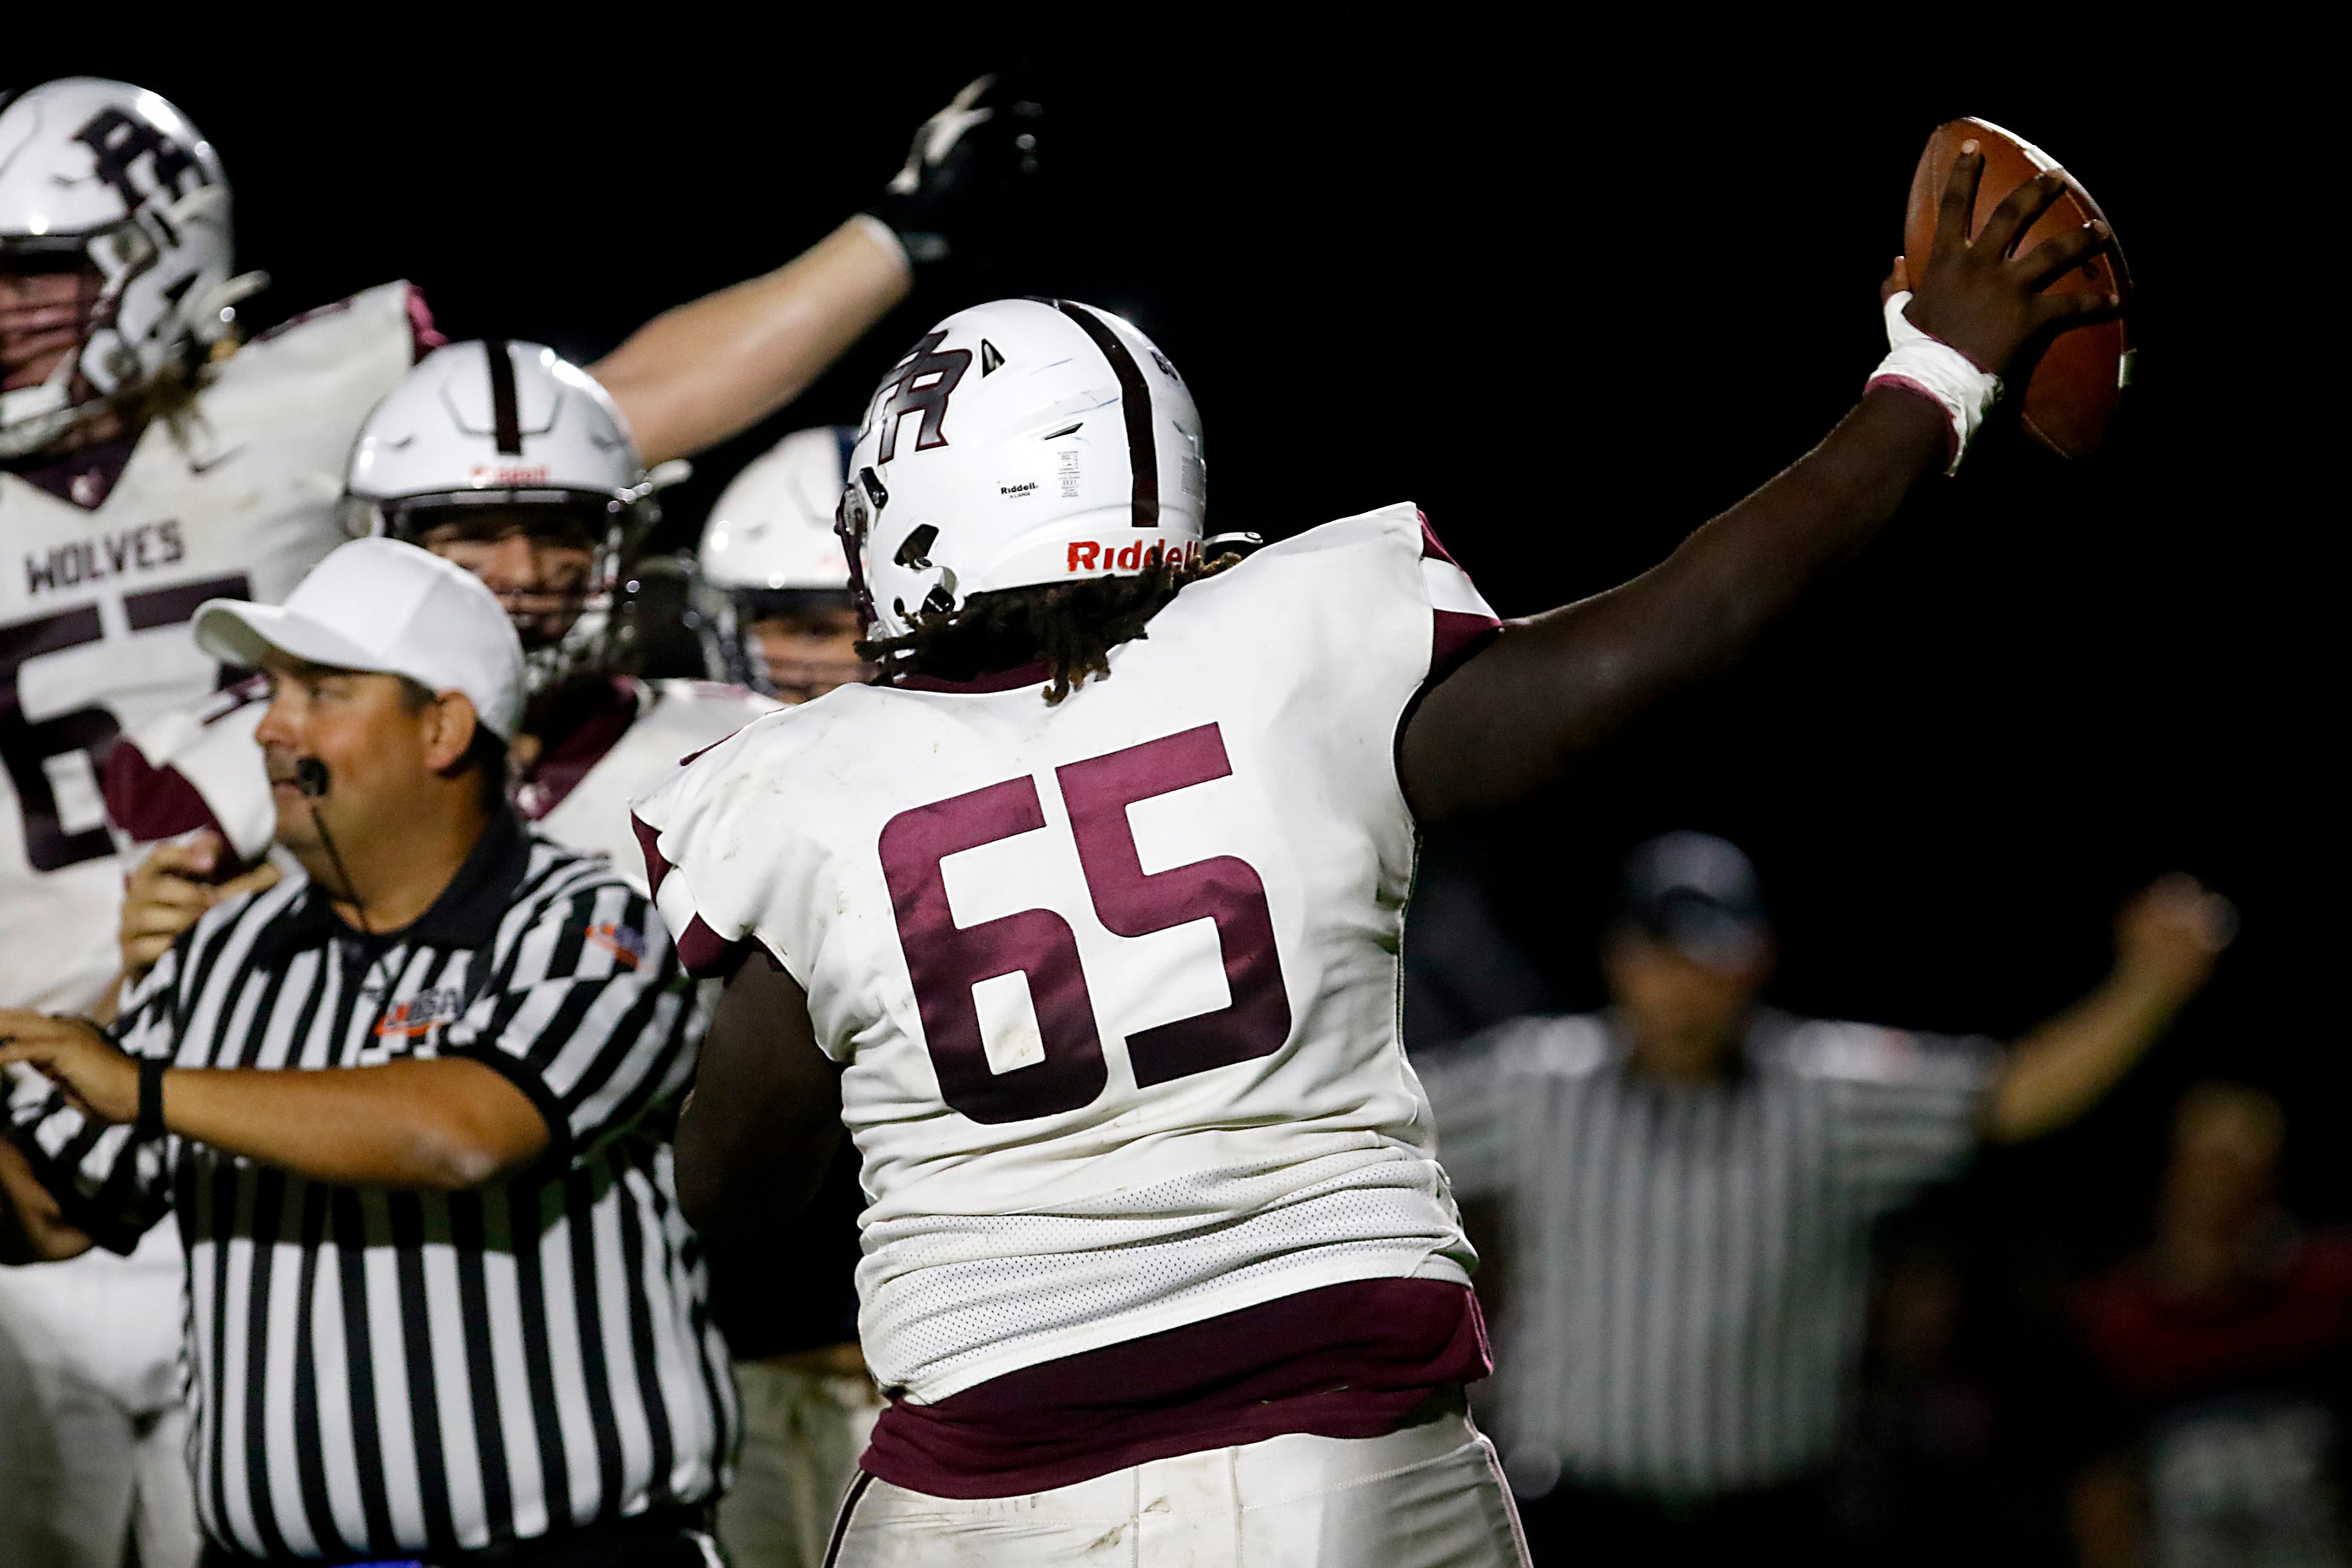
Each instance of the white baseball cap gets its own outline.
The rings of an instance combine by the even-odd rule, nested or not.
[[[218,598],[201,605],[193,622],[195,643],[205,653],[226,663],[257,668],[271,649],[301,660],[337,668],[405,676],[436,693],[456,690],[469,698],[482,724],[510,743],[520,726],[523,708],[524,658],[518,637],[498,597],[470,573],[417,546],[385,538],[364,538],[337,547],[305,577],[281,606]]]

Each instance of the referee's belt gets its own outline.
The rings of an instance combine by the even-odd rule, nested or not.
[[[678,1542],[696,1535],[707,1536],[712,1528],[712,1510],[707,1503],[656,1509],[633,1518],[575,1527],[530,1539],[502,1542],[480,1549],[429,1552],[421,1556],[315,1557],[257,1557],[208,1542],[199,1568],[631,1568],[643,1562],[642,1549],[661,1542]]]

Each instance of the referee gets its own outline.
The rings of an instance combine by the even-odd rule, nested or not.
[[[335,551],[279,608],[215,600],[198,612],[195,636],[210,655],[268,671],[273,700],[257,733],[276,800],[278,844],[307,873],[210,909],[131,993],[111,1037],[83,1021],[0,1011],[0,1060],[45,1074],[19,1085],[0,1157],[0,1247],[10,1262],[72,1256],[95,1243],[123,1253],[170,1210],[187,1246],[188,1342],[196,1415],[189,1448],[208,1563],[404,1562],[542,1568],[715,1563],[706,1525],[735,1420],[722,1344],[707,1321],[697,1247],[676,1205],[667,1133],[693,1065],[686,1042],[690,997],[659,921],[605,864],[530,836],[504,805],[505,750],[520,717],[523,658],[499,602],[471,575],[408,544],[366,539]]]
[[[1440,1153],[1459,1198],[1499,1205],[1504,1271],[1494,1424],[1538,1563],[1666,1564],[1822,1545],[1819,1479],[1840,1434],[1847,1377],[1859,1354],[1872,1223],[1926,1183],[1956,1172],[1979,1139],[2019,1141],[2066,1124],[2106,1092],[2203,984],[2228,937],[2229,906],[2185,878],[2167,879],[2132,902],[2119,921],[2117,963],[2104,984],[2006,1050],[1987,1040],[1937,1040],[1869,1026],[1795,1018],[1755,1005],[1774,952],[1753,868],[1732,844],[1706,835],[1677,832],[1633,851],[1603,963],[1615,1006],[1597,1016],[1517,1019],[1417,1066],[1435,1111]]]

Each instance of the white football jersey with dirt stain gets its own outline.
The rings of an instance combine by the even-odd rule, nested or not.
[[[116,973],[115,932],[122,872],[104,816],[97,768],[118,735],[165,712],[194,707],[217,682],[218,668],[196,649],[186,626],[199,603],[218,595],[279,601],[342,538],[336,516],[342,466],[363,416],[413,363],[418,337],[408,284],[374,288],[261,337],[219,365],[183,416],[152,420],[118,458],[0,474],[0,744],[6,764],[0,802],[0,950],[10,956],[0,1002],[47,1008],[89,1007]]]
[[[1097,679],[1052,707],[1037,683],[996,690],[850,687],[758,721],[697,759],[637,808],[662,910],[690,963],[709,973],[743,943],[766,947],[807,991],[818,1040],[842,1064],[845,1120],[861,1149],[866,1189],[861,1340],[883,1384],[931,1402],[1006,1373],[1340,1281],[1409,1276],[1463,1281],[1472,1256],[1432,1150],[1426,1102],[1398,1037],[1400,955],[1416,836],[1393,762],[1399,726],[1423,684],[1496,623],[1465,575],[1435,548],[1413,507],[1402,505],[1317,528],[1182,591]]]

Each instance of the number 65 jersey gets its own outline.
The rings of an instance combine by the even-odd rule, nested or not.
[[[923,681],[845,689],[758,721],[699,756],[635,808],[658,903],[689,965],[709,973],[756,942],[804,987],[821,1047],[843,1065],[844,1118],[864,1158],[861,1340],[881,1382],[927,1404],[1006,1373],[1339,1282],[1416,1277],[1465,1283],[1472,1256],[1432,1150],[1427,1104],[1398,1037],[1400,952],[1416,837],[1393,761],[1398,727],[1418,692],[1497,623],[1408,504],[1324,525],[1182,590],[1096,679],[1052,707],[1032,670],[982,690]]]

